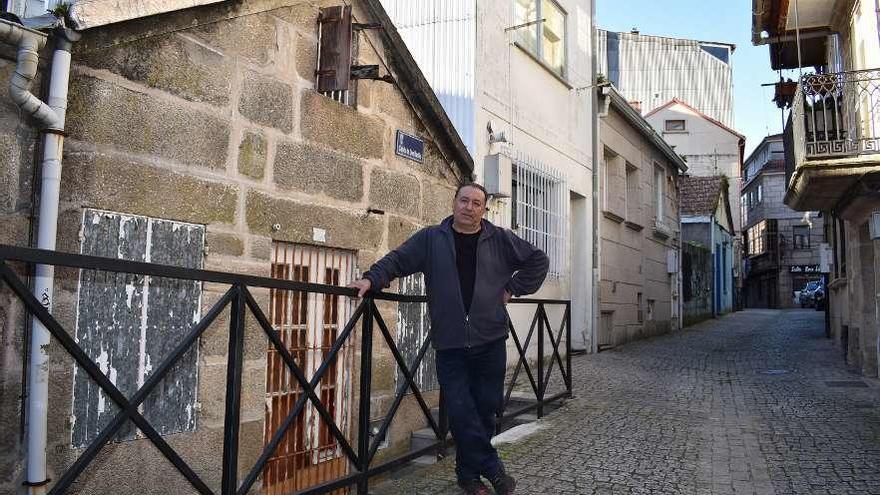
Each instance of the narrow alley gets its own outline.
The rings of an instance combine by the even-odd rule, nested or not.
[[[498,447],[510,471],[519,478],[518,494],[648,493],[848,494],[853,493],[880,493],[880,381],[859,376],[848,369],[841,354],[824,334],[822,313],[809,310],[748,310],[690,327],[684,331],[619,347],[599,354],[574,357],[574,400],[537,423],[541,427],[536,433]],[[409,493],[430,494],[456,493],[451,457],[432,467],[407,469],[370,490],[375,494]]]

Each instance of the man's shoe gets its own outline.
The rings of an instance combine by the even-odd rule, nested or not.
[[[490,480],[491,483],[497,495],[513,495],[516,485],[516,481],[513,477],[509,475],[502,469],[495,478]]]
[[[478,479],[463,481],[458,480],[458,485],[463,491],[466,495],[491,495],[491,493],[486,485],[482,481]]]

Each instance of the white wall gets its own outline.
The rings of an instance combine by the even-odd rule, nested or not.
[[[565,178],[569,191],[565,195],[567,215],[566,230],[566,276],[547,281],[538,295],[542,297],[572,299],[574,343],[584,345],[576,337],[590,326],[589,308],[593,284],[579,282],[591,279],[592,237],[592,183],[590,91],[574,89],[591,83],[590,44],[590,0],[558,0],[558,4],[566,13],[566,72],[562,80],[513,43],[517,38],[517,32],[504,30],[514,25],[514,2],[510,0],[381,0],[473,155],[476,179],[483,182],[483,162],[486,155],[501,152],[503,146],[512,154],[521,152],[555,170]],[[506,227],[510,226],[509,199],[490,203],[492,221]],[[491,120],[494,130],[505,134],[508,143],[490,145],[486,128]]]
[[[704,176],[725,175],[729,180],[729,193],[731,209],[734,219],[734,232],[739,233],[741,229],[740,208],[741,182],[739,138],[726,130],[683,105],[673,104],[645,118],[652,126],[674,149],[676,153],[685,157],[688,168],[687,174],[693,176]],[[686,130],[682,132],[664,132],[665,120],[685,120]]]

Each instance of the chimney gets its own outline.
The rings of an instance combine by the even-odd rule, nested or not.
[[[631,34],[637,35],[640,34],[638,27],[633,27],[631,30]]]

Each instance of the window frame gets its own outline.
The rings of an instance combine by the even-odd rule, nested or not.
[[[687,131],[686,119],[666,119],[664,122],[664,132],[679,132],[683,133]],[[681,123],[681,128],[671,128],[670,124],[679,122]]]
[[[659,164],[655,162],[654,165],[654,179],[653,202],[655,222],[662,224],[665,223],[666,173],[665,169]]]
[[[810,241],[811,233],[811,229],[809,225],[792,225],[792,249],[797,250],[810,249],[811,245]],[[806,233],[802,233],[805,229]]]
[[[569,59],[568,41],[569,33],[569,13],[555,0],[526,0],[534,3],[536,16],[534,19],[518,19],[516,11],[518,0],[513,0],[512,4],[513,18],[516,25],[535,22],[535,24],[521,27],[517,31],[515,44],[529,54],[545,68],[555,75],[565,80],[568,76],[569,71],[568,67]],[[562,32],[560,41],[562,46],[562,60],[561,67],[557,70],[545,56],[544,49],[544,25],[548,21],[534,22],[546,18],[544,11],[544,1],[551,4],[558,11],[562,18]],[[526,38],[525,32],[534,32],[535,43],[534,50]]]

